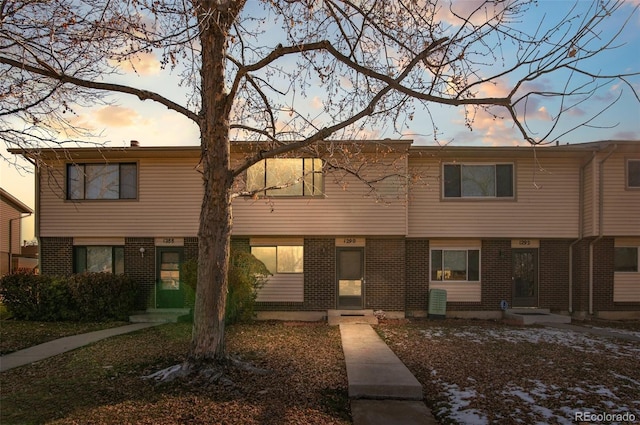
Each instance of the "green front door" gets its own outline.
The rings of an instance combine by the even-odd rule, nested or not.
[[[180,308],[184,307],[184,293],[181,281],[180,270],[182,262],[183,252],[181,248],[168,247],[166,248],[157,248],[157,274],[156,297],[156,308]]]

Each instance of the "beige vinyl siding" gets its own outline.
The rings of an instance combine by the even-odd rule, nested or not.
[[[0,241],[2,241],[2,245],[0,249],[1,252],[17,254],[20,254],[21,238],[21,220],[16,219],[21,216],[21,213],[3,200],[0,204],[0,216],[2,225],[0,229]],[[10,251],[9,247],[9,226],[11,226],[11,244],[12,246]],[[17,220],[10,221],[10,220],[15,219]]]
[[[595,179],[597,174],[595,169],[596,165],[596,161],[592,161],[585,169],[584,173],[583,192],[583,235],[587,236],[595,234],[595,224],[597,219],[594,205],[597,205],[597,191],[596,193],[597,186]]]
[[[233,200],[234,235],[260,236],[265,235],[304,235],[308,236],[327,235],[406,235],[406,208],[404,178],[390,178],[377,185],[378,190],[373,192],[363,183],[354,177],[336,172],[324,174],[324,197],[283,197],[261,198],[240,197]],[[389,169],[382,164],[368,165],[369,170],[367,177],[373,179],[382,176],[386,173],[397,173],[395,169]],[[382,200],[377,197],[383,195]]]
[[[455,283],[439,283],[431,283],[429,286],[430,289],[442,289],[447,291],[447,302],[481,302],[481,282]]]
[[[613,300],[615,302],[640,302],[640,273],[615,273],[614,279]]]
[[[614,275],[613,302],[640,302],[640,272],[616,272]],[[640,237],[638,238],[615,238],[615,247],[640,247]]]
[[[614,236],[640,236],[640,190],[626,189],[626,159],[632,157],[621,154],[614,154],[604,163],[603,212],[603,234]],[[640,159],[640,155],[633,157]]]
[[[579,178],[578,174],[579,164],[577,160],[562,158],[539,158],[537,162],[532,156],[510,159],[505,157],[495,161],[486,160],[480,161],[465,158],[413,159],[410,163],[411,172],[420,176],[412,186],[409,193],[409,237],[453,237],[556,238],[573,238],[578,236]],[[440,175],[443,163],[455,160],[460,163],[513,163],[515,176],[515,199],[441,199]]]
[[[52,173],[43,172],[41,178],[40,236],[105,237],[196,236],[202,196],[202,181],[200,175],[194,168],[197,164],[197,159],[189,158],[162,158],[154,159],[144,158],[139,160],[138,177],[138,200],[116,200],[82,201],[77,202],[65,201],[65,163],[61,162],[56,163]]]
[[[300,273],[293,273],[291,274],[275,274],[269,277],[267,282],[258,292],[256,301],[261,302],[304,302],[304,274]]]

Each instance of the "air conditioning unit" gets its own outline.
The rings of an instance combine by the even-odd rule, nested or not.
[[[432,289],[429,291],[428,310],[428,318],[433,319],[444,319],[446,316],[446,310],[447,294],[446,290],[442,289]]]

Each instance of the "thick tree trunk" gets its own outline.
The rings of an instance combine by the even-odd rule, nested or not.
[[[229,101],[225,88],[224,70],[228,31],[235,14],[228,12],[219,12],[215,8],[208,13],[202,12],[201,24],[202,71],[202,109],[200,121],[204,193],[199,224],[198,284],[195,303],[193,331],[189,357],[191,363],[218,362],[224,358],[224,328],[225,306],[228,286],[227,277],[230,244],[231,222],[231,201],[230,194],[233,178],[230,168],[229,124]],[[211,2],[202,2],[210,6]]]

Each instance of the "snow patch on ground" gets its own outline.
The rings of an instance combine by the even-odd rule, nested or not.
[[[612,388],[602,385],[595,385],[584,382],[575,382],[575,387],[563,388],[536,380],[529,381],[525,387],[510,384],[501,394],[507,399],[513,399],[516,404],[527,405],[526,414],[522,409],[516,408],[520,413],[513,416],[522,419],[524,414],[526,419],[520,422],[545,424],[547,423],[572,424],[576,410],[583,408],[587,410],[599,406],[586,406],[585,398],[590,394],[599,394],[602,398],[600,408],[605,408],[609,413],[624,412],[620,407],[620,399],[615,393],[625,387],[640,385],[639,380],[620,374],[612,373],[622,388],[618,386]],[[586,353],[604,354],[613,358],[640,358],[640,345],[622,339],[618,340],[592,334],[551,328],[526,328],[518,329],[508,328],[502,329],[475,327],[451,328],[436,328],[422,330],[423,337],[430,340],[445,340],[453,337],[462,339],[467,343],[483,344],[497,340],[505,341],[515,344],[526,342],[535,344],[544,343],[553,344]],[[432,376],[438,376],[437,382],[444,388],[444,394],[447,400],[439,410],[446,417],[458,423],[479,424],[489,424],[489,419],[482,411],[469,407],[474,399],[485,397],[473,387],[460,388],[459,385],[447,383],[445,376],[433,369]],[[571,400],[569,405],[556,406],[555,411],[544,406],[550,399],[561,400]],[[475,385],[474,379],[470,379],[468,384]],[[640,334],[636,332],[620,332],[627,334]],[[584,368],[588,371],[589,364],[585,363]]]

